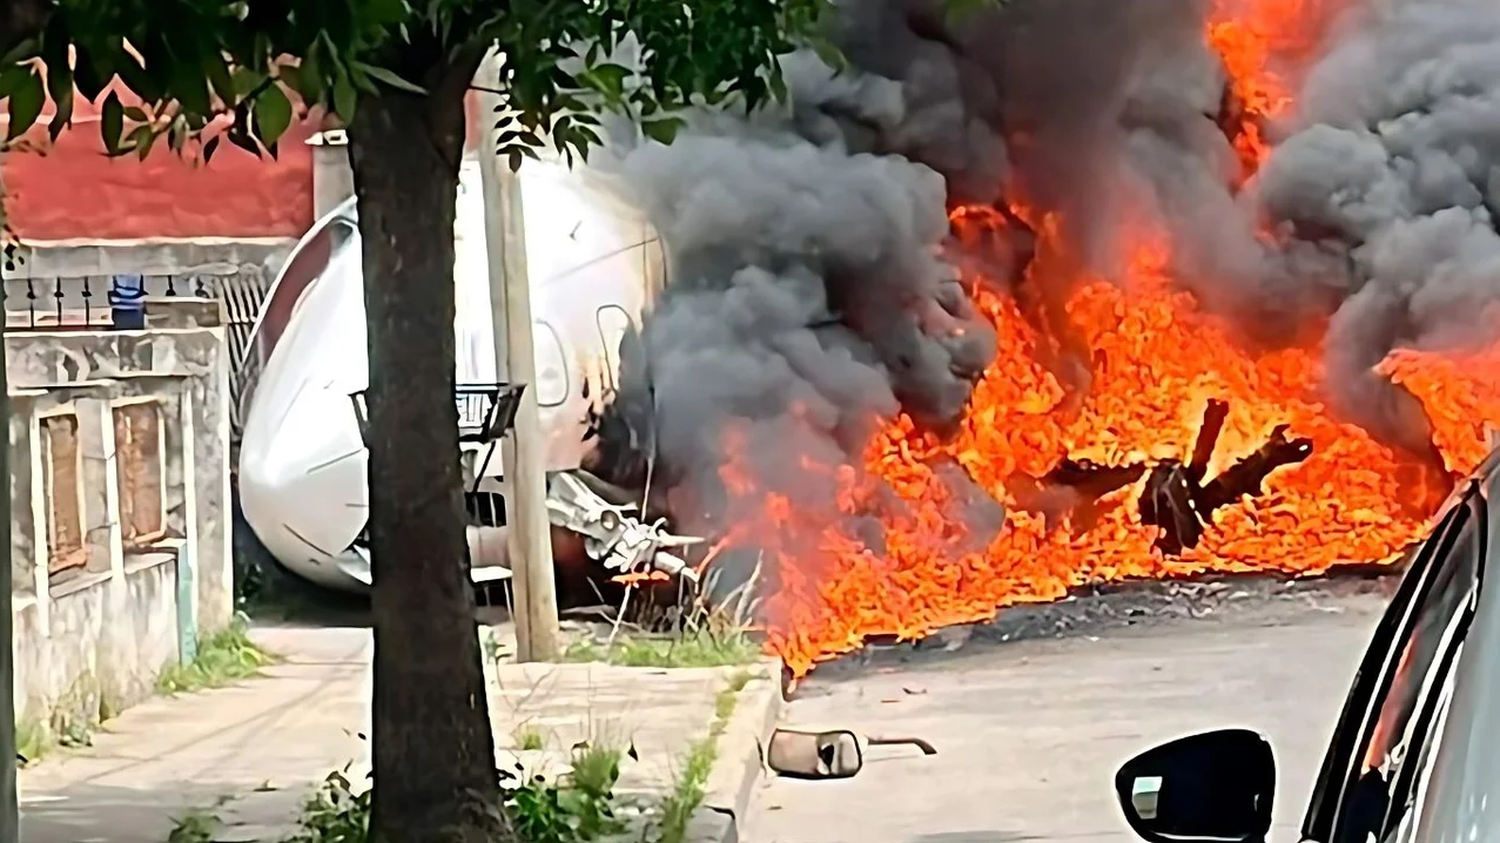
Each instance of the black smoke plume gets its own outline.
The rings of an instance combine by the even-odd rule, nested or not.
[[[836,71],[808,50],[783,61],[791,102],[747,114],[697,113],[670,147],[636,139],[616,144],[604,161],[657,226],[672,256],[670,286],[625,349],[621,389],[604,421],[602,469],[620,484],[639,485],[650,457],[662,483],[696,488],[690,521],[714,519],[710,499],[729,426],[740,430],[765,485],[811,499],[829,492],[803,461],[846,462],[859,451],[872,420],[902,409],[938,431],[959,420],[973,383],[995,353],[993,329],[975,309],[954,267],[970,261],[1007,268],[996,280],[1032,297],[1086,269],[1108,277],[1117,269],[1130,220],[1148,220],[1172,235],[1175,278],[1208,308],[1233,316],[1248,345],[1287,343],[1308,320],[1328,319],[1326,386],[1331,407],[1419,459],[1433,454],[1425,419],[1415,401],[1372,372],[1395,346],[1449,347],[1487,337],[1481,315],[1500,294],[1500,241],[1493,214],[1500,181],[1500,10],[1481,0],[1416,0],[1351,6],[1308,71],[1291,121],[1268,129],[1281,143],[1260,172],[1244,183],[1225,127],[1230,98],[1222,65],[1203,40],[1208,1],[1020,0],[958,17],[939,0],[843,0],[830,33],[849,63]],[[976,250],[950,236],[948,211],[962,204],[1054,215],[1070,266],[1042,273],[1025,237]]]

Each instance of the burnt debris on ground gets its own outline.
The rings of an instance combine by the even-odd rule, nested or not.
[[[1136,502],[1142,523],[1159,527],[1161,532],[1154,546],[1165,556],[1176,556],[1198,544],[1218,509],[1263,493],[1263,483],[1276,469],[1302,462],[1312,453],[1311,439],[1287,437],[1288,425],[1276,426],[1262,446],[1209,479],[1207,473],[1230,407],[1222,400],[1209,400],[1193,450],[1186,460],[1166,459],[1152,463],[1140,462],[1121,466],[1101,465],[1085,460],[1064,459],[1041,479],[1017,475],[1011,478],[1019,508],[1045,515],[1050,529],[1065,514],[1076,536],[1092,528],[1108,505],[1101,499],[1147,475],[1147,481]]]
[[[1031,640],[1088,637],[1195,621],[1250,621],[1273,625],[1293,624],[1310,612],[1341,612],[1346,601],[1388,599],[1394,591],[1404,564],[1342,566],[1322,576],[1301,578],[1267,575],[1216,575],[1174,580],[1138,580],[1081,587],[1057,602],[1006,607],[990,622],[951,626],[914,642],[870,641],[865,648],[819,667],[810,678],[813,683],[846,679],[869,669],[891,668],[916,660],[926,661],[949,654]]]

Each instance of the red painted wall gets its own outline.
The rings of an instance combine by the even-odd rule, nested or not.
[[[311,149],[304,142],[317,128],[314,120],[304,120],[290,128],[279,144],[279,160],[261,159],[223,142],[208,165],[182,159],[160,141],[144,162],[133,156],[107,158],[99,134],[97,109],[80,97],[75,104],[74,127],[48,145],[44,128],[36,127],[30,135],[44,151],[8,152],[0,163],[8,220],[22,241],[200,238],[300,237],[313,222]],[[40,120],[44,124],[50,117],[50,107]]]
[[[144,163],[134,156],[107,158],[99,132],[97,107],[79,97],[75,100],[74,126],[49,145],[44,126],[52,114],[50,107],[27,137],[40,151],[11,152],[0,158],[0,179],[6,192],[5,207],[11,227],[23,241],[201,238],[300,237],[313,224],[312,148],[304,143],[319,127],[319,118],[309,117],[293,124],[279,144],[279,160],[260,159],[224,142],[207,165],[176,156],[160,140]],[[477,96],[471,92],[467,99],[469,148],[478,146],[482,117]],[[127,105],[139,102],[128,91],[116,90]]]

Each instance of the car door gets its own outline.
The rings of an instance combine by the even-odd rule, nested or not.
[[[1475,481],[1452,507],[1418,552],[1378,625],[1358,670],[1318,777],[1302,832],[1303,839],[1320,843],[1366,843],[1368,839],[1382,840],[1401,823],[1411,807],[1426,749],[1440,719],[1449,675],[1462,650],[1463,637],[1473,613],[1487,537],[1487,505]]]

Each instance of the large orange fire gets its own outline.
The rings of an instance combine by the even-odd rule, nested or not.
[[[1067,322],[1093,355],[1093,378],[1080,405],[1066,405],[1067,391],[1036,354],[1042,338],[1012,299],[973,277],[973,297],[997,329],[1000,347],[995,361],[977,385],[959,431],[943,438],[921,430],[905,415],[889,421],[869,440],[862,465],[803,466],[831,482],[839,493],[819,503],[766,493],[750,460],[736,458],[738,431],[729,432],[730,458],[722,473],[732,497],[733,540],[759,548],[774,582],[764,605],[770,647],[799,676],[826,658],[854,649],[870,636],[920,637],[940,626],[989,618],[1001,606],[1060,599],[1071,588],[1091,582],[1176,576],[1208,571],[1318,573],[1340,564],[1391,561],[1427,527],[1401,480],[1404,462],[1362,429],[1331,417],[1318,399],[1321,351],[1314,346],[1251,355],[1237,344],[1228,324],[1204,312],[1166,276],[1169,243],[1157,232],[1140,232],[1129,239],[1132,259],[1123,278],[1068,278]],[[1112,467],[1182,457],[1191,450],[1209,400],[1225,401],[1229,413],[1209,466],[1209,476],[1258,448],[1278,424],[1313,443],[1311,457],[1268,475],[1261,494],[1222,509],[1198,545],[1170,558],[1153,549],[1159,528],[1142,523],[1135,501],[1144,479],[1108,494],[1091,526],[1053,523],[1016,505],[1012,475],[1043,477],[1066,457]],[[1270,149],[1265,129],[1292,108],[1293,83],[1337,10],[1329,0],[1227,0],[1208,23],[1205,38],[1225,59],[1242,124],[1229,133],[1248,173]],[[1448,471],[1469,471],[1487,452],[1485,420],[1500,419],[1500,392],[1486,375],[1500,370],[1500,351],[1460,360],[1404,351],[1391,355],[1381,370],[1424,402]],[[1009,512],[1003,527],[977,536],[963,515],[964,493],[941,469],[955,463]],[[856,529],[861,516],[880,520],[883,542]]]
[[[1269,152],[1272,140],[1266,137],[1266,128],[1289,113],[1293,105],[1293,92],[1336,18],[1351,4],[1346,0],[1218,0],[1206,27],[1205,37],[1210,47],[1221,57],[1231,81],[1229,92],[1236,106],[1227,110],[1239,121],[1232,134],[1234,147],[1248,173],[1253,171]]]

